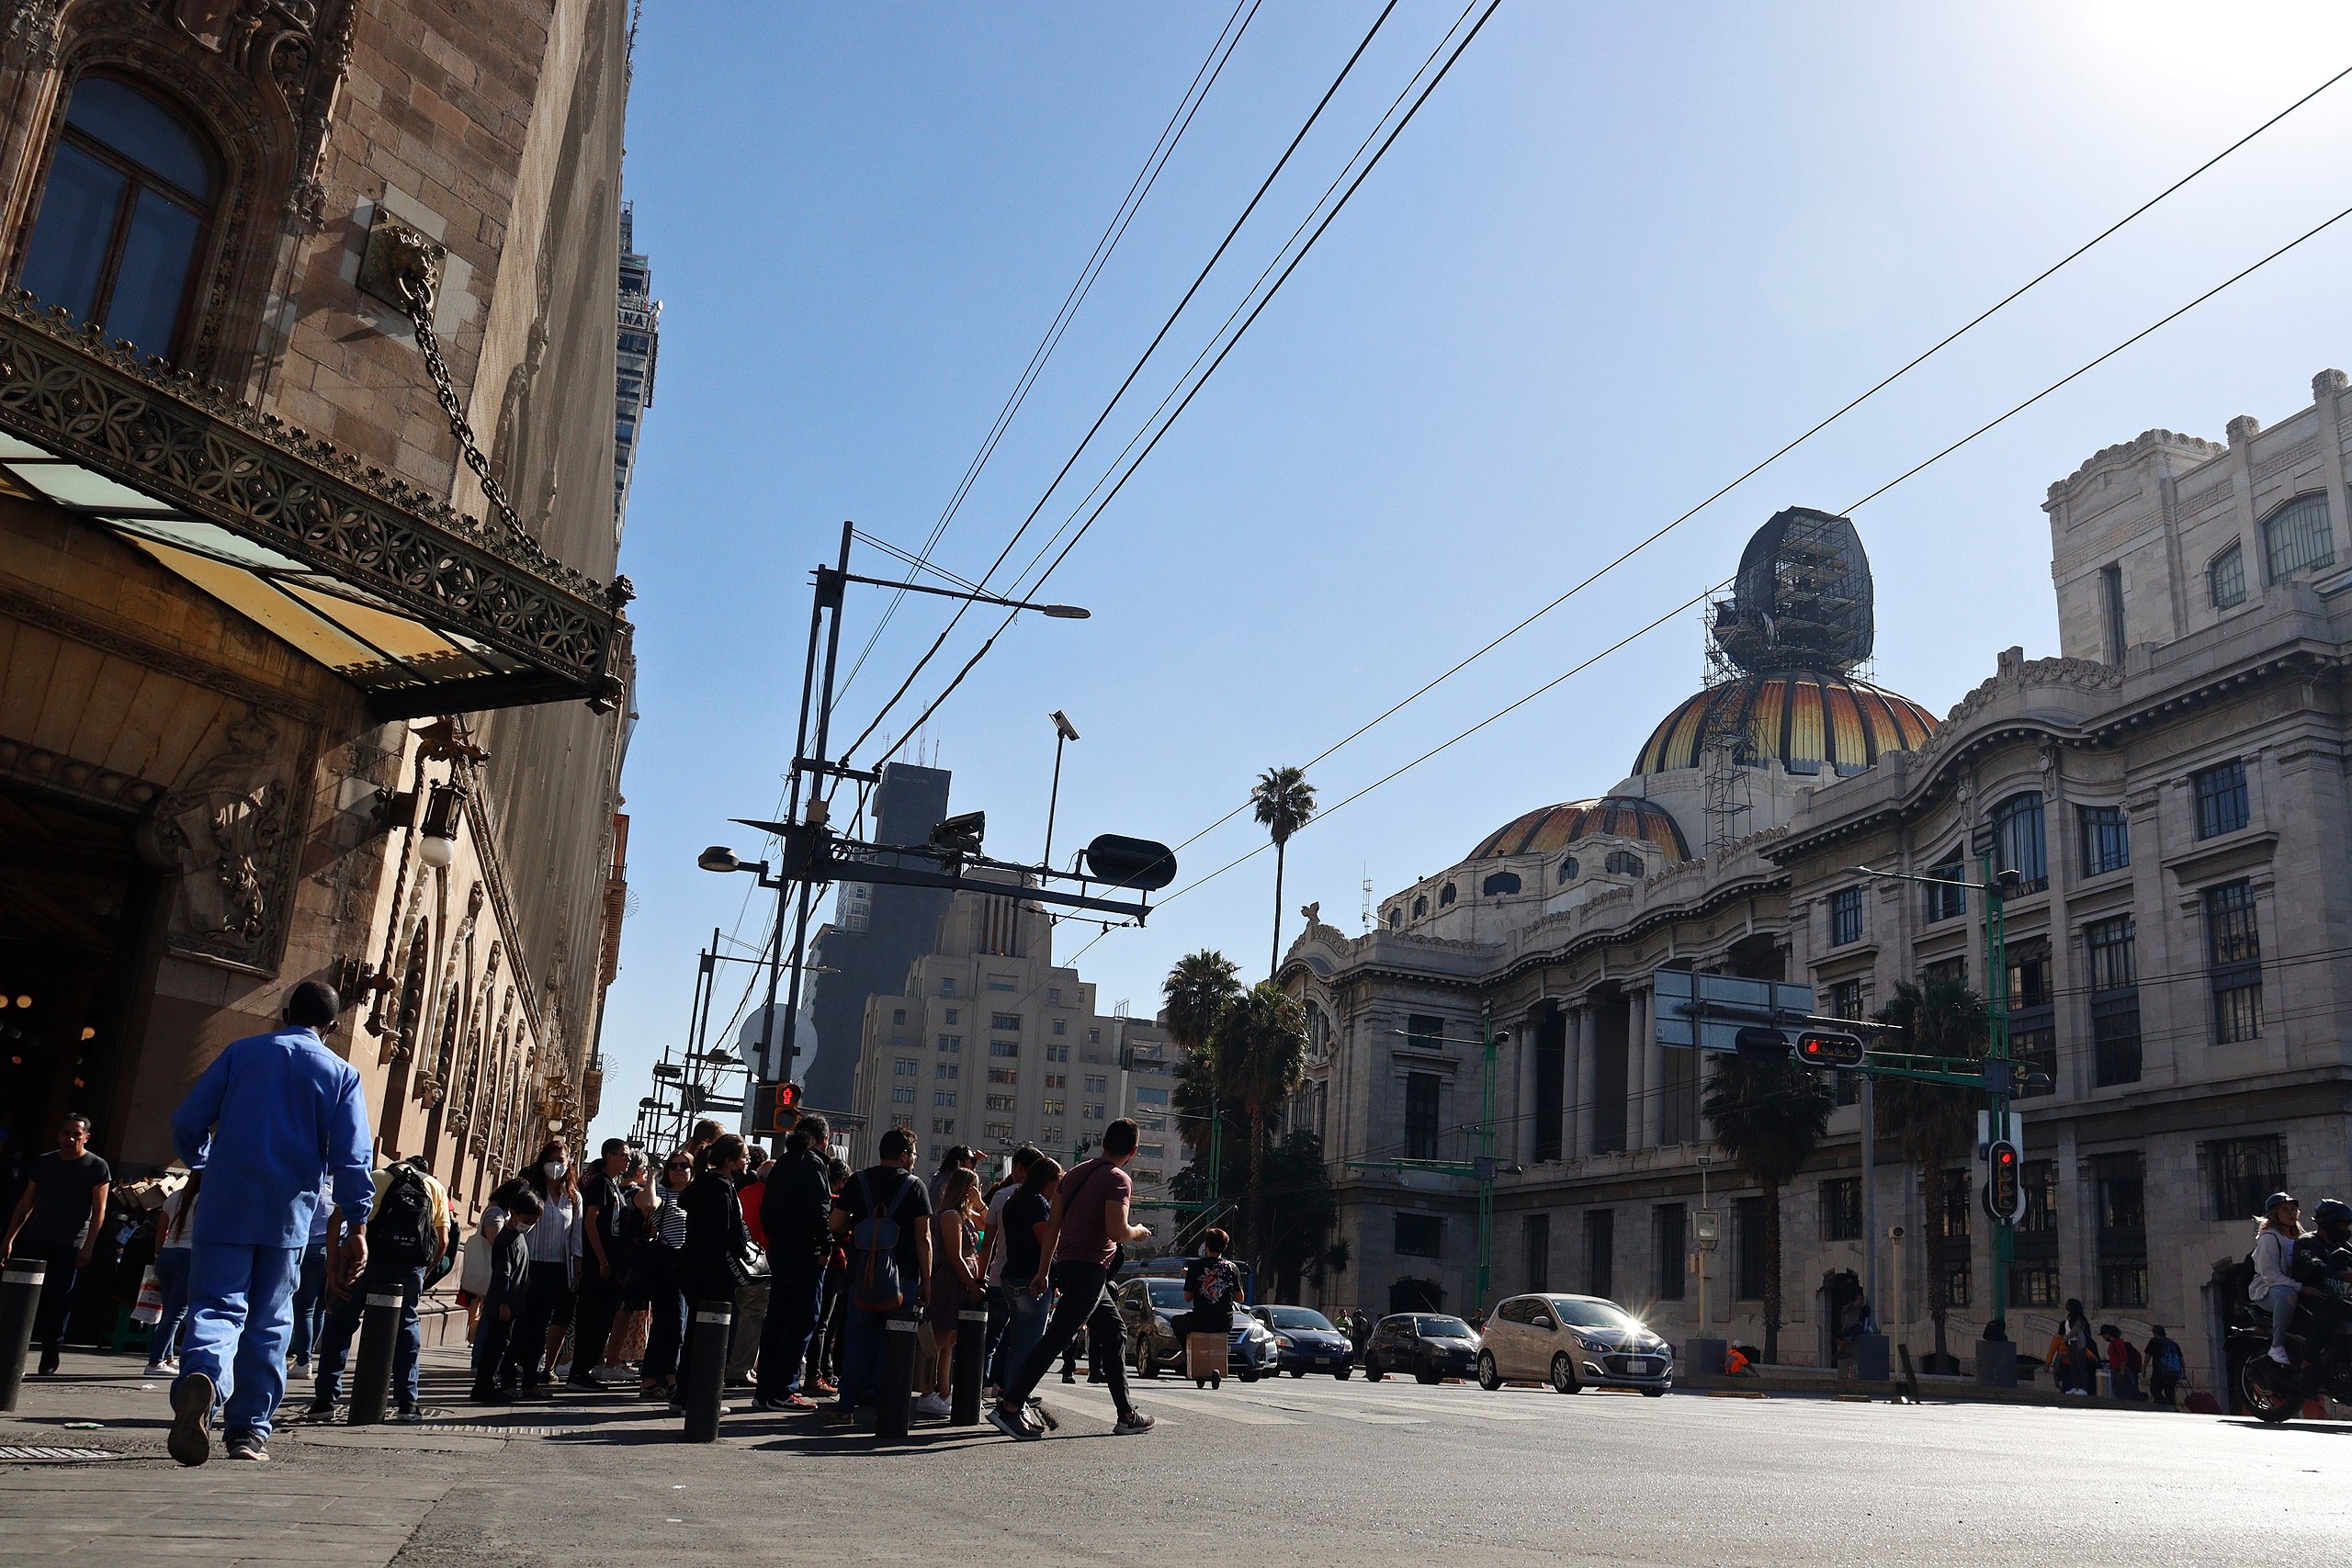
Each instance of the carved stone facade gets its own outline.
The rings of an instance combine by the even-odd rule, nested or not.
[[[63,325],[22,295],[0,308],[0,428],[181,519],[196,547],[80,514],[30,470],[0,467],[0,989],[33,997],[38,1049],[0,1071],[0,1115],[14,1138],[38,1143],[68,1108],[95,1115],[100,1151],[133,1173],[168,1159],[167,1116],[187,1084],[227,1040],[270,1027],[288,985],[315,976],[342,989],[347,1013],[332,1043],[361,1068],[384,1157],[425,1154],[462,1201],[476,1202],[558,1123],[577,1139],[611,961],[616,949],[615,827],[628,659],[610,501],[626,6],[617,0],[498,0],[468,8],[384,0],[0,0],[0,274],[20,277],[78,85],[106,77],[154,102],[205,152],[212,181],[169,365]],[[348,607],[384,638],[471,649],[509,685],[554,671],[565,699],[439,720],[406,720],[321,649],[333,639],[233,597],[222,565],[251,558],[292,575],[292,589]],[[443,249],[433,323],[471,429],[529,454],[529,538],[508,538],[463,466],[407,321],[356,286],[369,226],[390,212]],[[620,708],[577,700],[601,681]]]
[[[1383,1312],[1410,1297],[1467,1311],[1475,1289],[1476,1190],[1468,1179],[1351,1168],[1410,1154],[1448,1160],[1476,1153],[1482,1008],[1509,1036],[1498,1052],[1492,1298],[1536,1288],[1613,1295],[1679,1340],[1700,1323],[1689,1221],[1702,1201],[1724,1217],[1706,1286],[1712,1330],[1760,1346],[1761,1199],[1715,1148],[1700,1109],[1713,1058],[1655,1042],[1649,976],[1662,966],[1809,983],[1819,1011],[1869,1016],[1900,983],[1943,967],[1985,990],[1984,911],[1977,895],[1862,877],[1854,867],[1968,878],[1984,851],[2021,873],[2005,913],[2014,1055],[2050,1081],[2022,1098],[2029,1205],[2007,1303],[1989,1302],[1992,1226],[1976,1205],[1973,1149],[1956,1152],[1953,1205],[1931,1215],[1894,1127],[1879,1128],[1874,1185],[1863,1186],[1860,1086],[1841,1082],[1826,1144],[1784,1197],[1784,1361],[1816,1364],[1829,1356],[1828,1313],[1851,1285],[1868,1285],[1881,1324],[1925,1356],[1939,1286],[1950,1347],[1965,1361],[1988,1317],[2002,1316],[2025,1356],[2040,1356],[2069,1296],[2137,1342],[2161,1323],[2185,1346],[2194,1384],[2224,1382],[2216,1275],[2250,1246],[2253,1206],[2279,1185],[2311,1201],[2352,1190],[2352,805],[2346,670],[2352,665],[2352,520],[2343,479],[2352,430],[2344,377],[2323,372],[2311,404],[2274,430],[2234,421],[2226,446],[2159,431],[2102,452],[2048,496],[2063,649],[2043,660],[2012,648],[1922,744],[1810,789],[1778,827],[1565,907],[1498,895],[1484,913],[1350,936],[1315,924],[1290,951],[1281,978],[1310,1008],[1317,1050],[1293,1119],[1322,1133],[1352,1260],[1324,1304]],[[1504,860],[1470,861],[1419,886],[1476,891]],[[2244,578],[2210,570],[2228,548],[2243,551]]]

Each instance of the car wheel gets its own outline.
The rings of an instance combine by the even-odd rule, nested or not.
[[[1433,1365],[1425,1365],[1417,1369],[1415,1374],[1417,1382],[1424,1385],[1435,1385],[1442,1382],[1442,1372]]]
[[[1289,1374],[1295,1379],[1303,1379],[1306,1371],[1303,1369],[1293,1369]]]
[[[1572,1358],[1565,1352],[1554,1357],[1550,1371],[1550,1385],[1557,1392],[1564,1394],[1572,1394],[1580,1392],[1580,1385]]]
[[[1640,1391],[1645,1397],[1663,1397],[1668,1391],[1664,1386],[1645,1386]]]
[[[1494,1358],[1490,1350],[1481,1350],[1477,1364],[1477,1381],[1482,1388],[1490,1392],[1499,1390],[1503,1382]]]
[[[1136,1347],[1135,1364],[1138,1376],[1147,1379],[1157,1379],[1160,1374],[1160,1364],[1148,1339],[1139,1339]]]
[[[1343,1367],[1335,1371],[1334,1375],[1337,1381],[1349,1381],[1351,1376],[1352,1368]]]
[[[1374,1382],[1382,1381],[1385,1374],[1376,1359],[1367,1358],[1364,1369],[1367,1381]]]

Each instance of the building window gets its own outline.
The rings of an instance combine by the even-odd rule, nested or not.
[[[2149,1303],[2143,1161],[2138,1151],[2094,1156],[2091,1162],[2098,1224],[2096,1244],[2098,1259],[2099,1305],[2109,1308],[2143,1308]]]
[[[1002,1143],[1009,1143],[1012,1135],[1012,1124],[1005,1122],[989,1122],[985,1125],[988,1138]],[[1060,1134],[1059,1128],[1047,1128],[1042,1134],[1046,1141],[1058,1141]]]
[[[1941,886],[1967,882],[1965,863],[1957,846],[1948,858],[1928,869],[1926,874],[1939,883],[1923,888],[1925,898],[1924,919],[1929,922],[1961,917],[1966,913],[1967,893],[1964,886]]]
[[[1437,1054],[1443,1044],[1443,1019],[1431,1015],[1408,1015],[1406,1033],[1408,1049]]]
[[[1084,1075],[1084,1092],[1094,1094],[1107,1093],[1107,1075]]]
[[[955,1119],[951,1117],[945,1118],[934,1118],[933,1123],[934,1134],[941,1136],[953,1135],[955,1129]]]
[[[1056,1019],[1051,1021],[1051,1033],[1056,1036],[1062,1036],[1067,1033],[1066,1021],[1060,1019]]]
[[[1004,1058],[1018,1057],[1020,1048],[1018,1041],[997,1039],[991,1039],[989,1043],[989,1053],[992,1057]]]
[[[1456,886],[1451,882],[1443,886],[1440,892],[1438,902],[1441,908],[1448,907],[1456,901],[1457,894]]]
[[[1684,1298],[1686,1272],[1686,1206],[1679,1202],[1653,1206],[1653,1297],[1662,1301],[1678,1301]]]
[[[2087,877],[2100,875],[2130,866],[2128,821],[2121,806],[2078,807],[2077,811],[2083,874]]]
[[[2232,608],[2243,603],[2246,596],[2246,584],[2242,547],[2234,542],[2213,558],[2208,569],[2209,592],[2212,605],[2219,609]]]
[[[1438,1158],[1441,1079],[1438,1074],[1416,1072],[1407,1075],[1405,1158],[1429,1160]]]
[[[953,997],[956,995],[956,983],[954,977],[942,977],[940,984],[940,995],[944,997]],[[955,1021],[956,1014],[951,1010],[948,1015],[949,1021]]]
[[[186,122],[160,102],[119,79],[95,75],[83,78],[74,88],[17,280],[20,287],[81,321],[97,323],[108,338],[127,339],[147,355],[173,357],[198,290],[195,274],[216,190],[215,159]]]
[[[1022,1028],[1022,1021],[1020,1015],[998,1012],[992,1013],[990,1027],[996,1030],[1011,1032],[1017,1032]]]
[[[957,1102],[957,1091],[954,1089],[934,1089],[934,1107],[954,1107]]]
[[[2123,916],[2087,924],[2084,929],[2089,996],[2089,1018],[2094,1054],[2093,1075],[2096,1087],[2108,1087],[2139,1081],[2143,1073],[2139,1000],[2137,992],[2135,922],[2133,917]]]
[[[1052,1006],[1060,1006],[1062,1001],[1061,992],[1058,987],[1049,987],[1047,993],[1048,1004]]]
[[[894,1009],[892,1021],[895,1026],[905,1026],[908,1017],[907,1010],[903,1009]]]
[[[1862,982],[1856,978],[1833,983],[1828,988],[1828,1008],[1830,1015],[1840,1019],[1860,1020],[1864,1017],[1862,989]],[[1858,1103],[1862,1074],[1838,1069],[1833,1074],[1832,1084],[1834,1102],[1840,1107]]]
[[[1099,1044],[1101,1041],[1101,1032],[1099,1028],[1090,1028],[1087,1032],[1087,1043],[1091,1044]]]
[[[1821,1239],[1826,1241],[1854,1241],[1861,1238],[1862,1216],[1860,1182],[1859,1177],[1825,1179],[1819,1186]]]
[[[1946,1305],[1967,1308],[1973,1296],[1973,1258],[1970,1242],[1971,1204],[1974,1200],[1971,1170],[1956,1168],[1946,1170],[1942,1190],[1943,1213],[1934,1226],[1937,1235],[1934,1266],[1940,1271]]]
[[[1829,897],[1829,942],[1833,947],[1860,942],[1863,932],[1863,890],[1858,886],[1835,890]]]
[[[920,1062],[913,1058],[895,1058],[894,1063],[894,1071],[897,1077],[918,1077],[920,1073]]]
[[[1484,879],[1481,890],[1483,897],[1498,897],[1519,894],[1521,890],[1521,880],[1516,873],[1503,871],[1491,874]]]
[[[2028,791],[2010,797],[1995,807],[1990,820],[1994,831],[1996,870],[2016,871],[2023,880],[2023,892],[2045,890],[2048,877],[2042,795],[2037,791]]]
[[[1005,974],[989,974],[987,978],[987,989],[995,992],[1011,992],[1018,989],[1016,976]]]
[[[988,1072],[988,1081],[994,1085],[1013,1085],[1018,1083],[1018,1067],[990,1067]]]
[[[934,1065],[934,1077],[940,1079],[955,1079],[960,1077],[960,1064],[952,1062],[941,1062]]]
[[[1613,1211],[1607,1209],[1589,1210],[1585,1216],[1586,1292],[1596,1296],[1608,1297],[1613,1294]]]
[[[1392,930],[1400,929],[1403,918],[1401,910],[1392,907],[1387,912],[1387,919],[1389,926]]]
[[[1604,870],[1609,874],[1638,877],[1645,874],[1645,862],[1639,854],[1625,849],[1609,852],[1604,860]]]
[[[1524,1290],[1532,1292],[1549,1290],[1549,1265],[1551,1247],[1549,1213],[1532,1213],[1522,1216],[1522,1278]]]
[[[1045,1077],[1044,1087],[1048,1089],[1062,1089],[1067,1088],[1067,1074],[1047,1073]]]
[[[2198,838],[2202,840],[2245,828],[2251,818],[2245,765],[2242,761],[2234,761],[2192,773],[2190,781],[2195,802]]]
[[[2334,553],[2326,498],[2323,493],[2315,492],[2294,498],[2269,514],[2260,525],[2270,581],[2277,581],[2296,573],[2333,564]]]
[[[2100,569],[2099,580],[2103,625],[2106,641],[2107,662],[2111,665],[2122,665],[2127,644],[2122,578],[2120,563]]]
[[[1066,1045],[1048,1045],[1046,1049],[1046,1058],[1048,1062],[1068,1063],[1069,1047]]]
[[[1768,1270],[1765,1202],[1761,1197],[1743,1197],[1734,1200],[1734,1295],[1736,1300],[1759,1301],[1764,1298]]]
[[[1412,910],[1413,917],[1417,919],[1426,916],[1428,909],[1428,901],[1426,896],[1419,896],[1413,900]]]
[[[1008,1094],[995,1094],[991,1093],[985,1096],[986,1110],[992,1111],[1012,1112],[1015,1108],[1015,1096]]]
[[[962,1040],[960,1035],[941,1035],[936,1038],[936,1049],[942,1053],[959,1054],[962,1047]]]
[[[1398,1212],[1395,1215],[1394,1245],[1396,1252],[1401,1256],[1436,1258],[1442,1255],[1443,1223],[1442,1216]]]
[[[892,1089],[891,1100],[893,1104],[913,1105],[916,1101],[916,1090],[910,1087],[897,1087]]]
[[[1579,874],[1580,868],[1577,861],[1573,855],[1563,859],[1558,867],[1556,876],[1557,882],[1564,885],[1577,877]]]
[[[2057,1190],[2054,1161],[2028,1161],[2021,1178],[2026,1208],[2015,1229],[2013,1264],[2010,1275],[2009,1306],[2055,1306],[2064,1300],[2057,1249]]]
[[[1141,1158],[1154,1162],[1164,1161],[1166,1155],[1166,1145],[1162,1143],[1141,1143],[1138,1146],[1138,1154]]]
[[[2255,904],[2249,882],[2240,880],[2207,889],[2203,895],[2216,1043],[2224,1044],[2252,1041],[2259,1036],[2261,1003],[2260,956]]]
[[[2053,1092],[2056,1065],[2054,1017],[2055,1010],[2049,979],[2050,967],[2048,948],[2037,942],[2009,950],[2008,962],[2011,1055],[2019,1067],[2041,1075],[2029,1088],[2021,1082],[2017,1098],[2027,1098]]]
[[[960,1025],[960,1010],[952,1008],[944,1010],[944,1021],[945,1024],[952,1026]]]
[[[1105,1106],[1101,1103],[1089,1103],[1084,1106],[1084,1115],[1086,1120],[1099,1122],[1105,1120]]]
[[[2217,1141],[2206,1144],[2207,1164],[2211,1184],[2212,1219],[2235,1222],[2260,1215],[2263,1198],[2285,1187],[2283,1139],[2274,1134]]]
[[[1166,1106],[1170,1100],[1170,1091],[1165,1089],[1140,1087],[1134,1090],[1134,1099],[1137,1105]]]
[[[1042,1101],[1041,1114],[1045,1116],[1059,1116],[1065,1113],[1065,1100],[1058,1099],[1047,1099]]]

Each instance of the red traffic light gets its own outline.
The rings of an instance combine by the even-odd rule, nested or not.
[[[1988,1151],[1990,1172],[1988,1205],[1996,1217],[2013,1224],[2024,1213],[2019,1152],[2014,1143],[2002,1139],[1992,1144]]]
[[[1808,1066],[1844,1068],[1859,1067],[1865,1059],[1866,1048],[1862,1040],[1856,1034],[1831,1031],[1807,1031],[1800,1034],[1796,1045],[1798,1059]]]
[[[775,1088],[775,1105],[779,1111],[797,1109],[800,1101],[801,1094],[800,1085],[786,1082]]]

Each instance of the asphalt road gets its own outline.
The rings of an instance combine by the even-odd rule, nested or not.
[[[763,1561],[938,1564],[1107,1562],[1602,1563],[2243,1563],[2335,1547],[2342,1483],[2352,1474],[2352,1427],[2315,1424],[2274,1430],[2232,1420],[2140,1411],[1606,1394],[1289,1379],[1206,1392],[1167,1382],[1140,1385],[1159,1430],[1118,1438],[1102,1389],[1047,1384],[1064,1428],[1038,1444],[925,1423],[902,1445],[832,1431],[811,1418],[729,1414],[717,1445],[684,1447],[673,1424],[631,1401],[565,1398],[484,1420],[458,1403],[425,1429],[291,1428],[274,1444],[274,1464],[181,1471],[161,1458],[161,1392],[69,1363],[72,1382],[31,1386],[18,1420],[0,1420],[0,1443],[102,1443],[123,1457],[83,1465],[0,1463],[0,1562],[332,1562],[343,1568],[564,1568]],[[455,1359],[435,1352],[427,1401],[455,1399]]]

